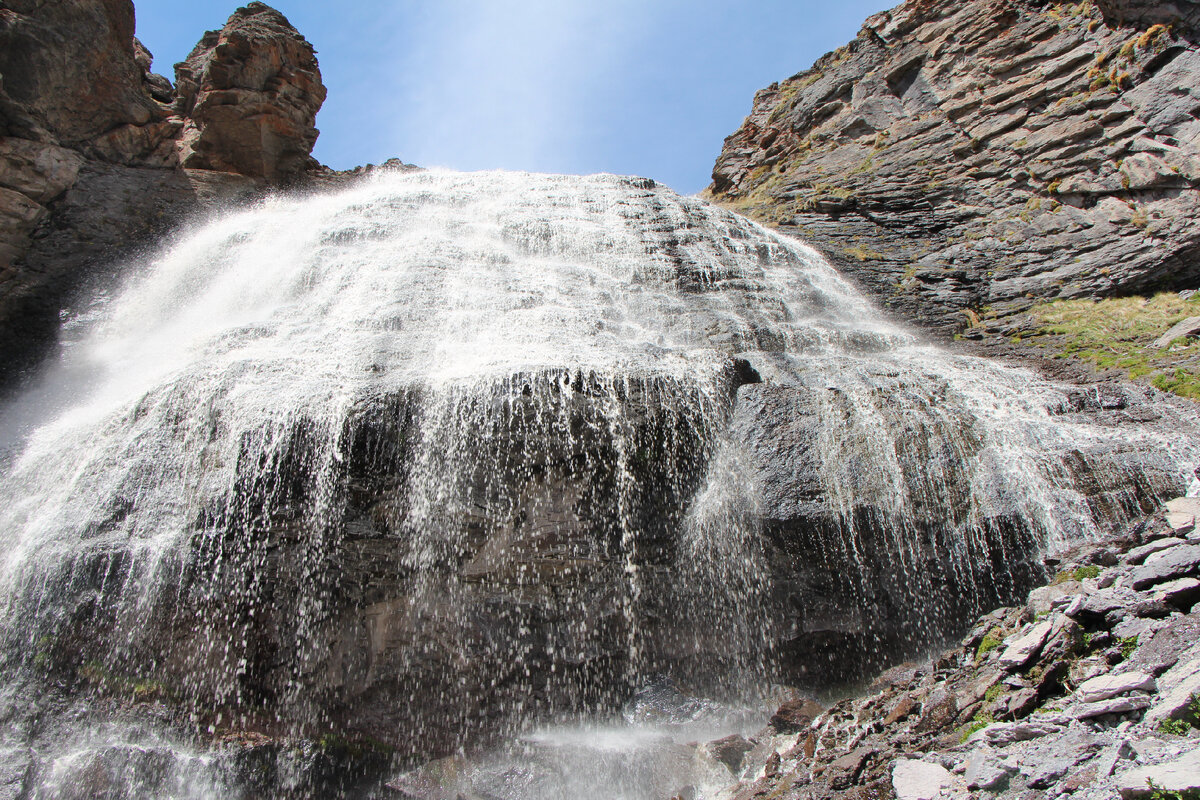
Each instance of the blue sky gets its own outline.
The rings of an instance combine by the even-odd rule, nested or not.
[[[321,132],[314,155],[336,169],[398,157],[410,163],[470,170],[495,168],[574,173],[610,172],[650,176],[686,194],[706,187],[724,137],[735,130],[749,110],[754,91],[809,67],[816,58],[852,39],[867,16],[895,4],[881,0],[512,0],[275,0],[274,4],[315,46],[329,96],[316,122]],[[238,3],[234,0],[136,0],[138,38],[155,54],[154,70],[174,80],[173,64],[185,57],[205,30],[219,28]]]

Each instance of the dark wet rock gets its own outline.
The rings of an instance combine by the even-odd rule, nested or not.
[[[754,744],[740,735],[731,735],[720,739],[709,742],[706,746],[710,754],[718,761],[726,765],[734,775],[740,774],[743,759],[747,752],[754,748]]]

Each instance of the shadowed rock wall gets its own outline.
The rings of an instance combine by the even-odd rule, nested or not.
[[[0,379],[8,380],[32,363],[56,334],[61,309],[80,285],[101,276],[105,268],[199,211],[235,200],[273,184],[294,183],[324,169],[309,156],[318,133],[312,124],[325,96],[312,46],[278,12],[259,2],[238,9],[220,31],[208,32],[186,62],[178,65],[179,97],[166,78],[150,72],[152,56],[134,37],[134,9],[131,0],[72,0],[47,4],[14,0],[0,4],[0,365]]]

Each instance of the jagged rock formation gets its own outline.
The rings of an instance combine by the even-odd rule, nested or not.
[[[868,19],[856,40],[819,60],[812,68],[759,92],[743,126],[728,139],[714,169],[711,196],[804,237],[901,314],[944,334],[1016,333],[1030,323],[1020,315],[1037,302],[1051,298],[1100,297],[1195,287],[1200,281],[1200,195],[1200,79],[1196,5],[1144,1],[1057,3],[912,0]]]
[[[185,167],[223,170],[278,181],[294,179],[309,165],[311,151],[318,134],[312,123],[326,95],[312,46],[292,28],[282,14],[257,1],[235,12],[220,32],[207,32],[185,62],[176,66],[179,111],[186,119],[180,142],[180,163]]]
[[[279,13],[259,2],[237,10],[220,32],[209,32],[178,72],[179,97],[165,77],[150,72],[152,56],[135,38],[132,0],[72,0],[56,4],[11,0],[0,6],[0,362],[5,380],[30,362],[55,332],[61,307],[80,284],[94,278],[108,265],[200,209],[323,170],[309,155],[318,133],[312,124],[325,95],[311,45]]]

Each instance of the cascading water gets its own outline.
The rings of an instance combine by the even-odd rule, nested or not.
[[[648,684],[686,688],[666,728],[684,735],[754,724],[739,711],[773,680],[849,681],[874,664],[933,643],[979,611],[1029,586],[1039,550],[1091,535],[1178,487],[1197,453],[1176,430],[1195,425],[1185,412],[1156,424],[1110,425],[1087,401],[1027,373],[937,351],[888,323],[817,255],[738,216],[636,178],[422,172],[379,176],[336,194],[269,200],[190,230],[65,326],[62,358],[6,410],[4,470],[0,483],[0,654],[8,728],[0,761],[29,797],[85,797],[102,775],[111,797],[303,794],[330,749],[401,768],[419,760],[525,733],[524,744],[480,768],[494,796],[579,796],[567,773],[608,763],[596,753],[617,747],[626,766],[655,739],[629,699]],[[687,748],[654,745],[671,765],[610,790],[624,797],[649,797],[698,770]],[[550,764],[518,781],[504,763]],[[532,731],[540,724],[583,719],[593,726]]]

